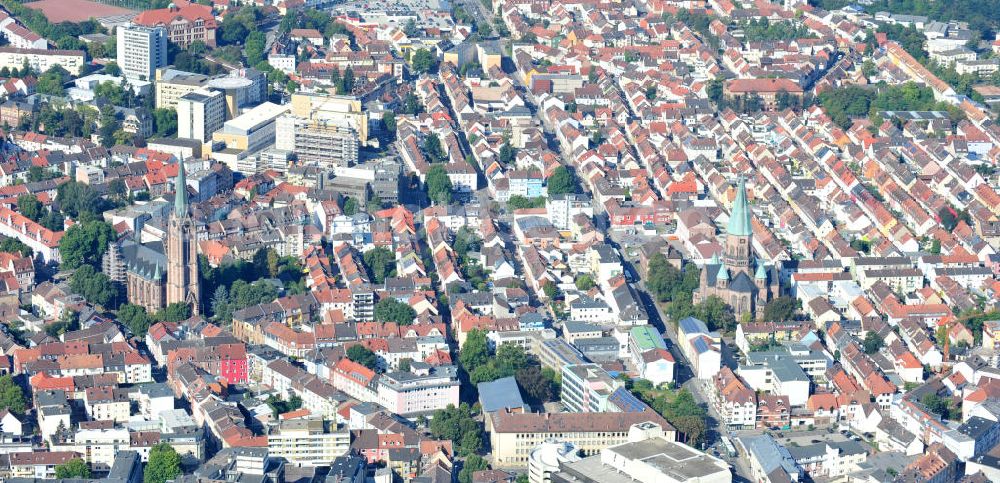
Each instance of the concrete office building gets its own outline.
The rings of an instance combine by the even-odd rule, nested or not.
[[[225,122],[221,129],[212,134],[213,146],[212,157],[226,164],[234,171],[252,172],[251,166],[256,167],[256,162],[250,155],[275,143],[276,119],[288,111],[289,105],[278,105],[268,102],[256,107],[236,118]]]
[[[531,451],[528,462],[528,477],[530,483],[550,483],[552,474],[559,471],[560,465],[580,461],[579,448],[571,443],[561,442],[550,438]]]
[[[176,104],[178,120],[178,138],[184,138],[195,139],[204,143],[210,140],[213,133],[222,128],[225,122],[225,106],[223,93],[204,89],[188,92],[179,98]]]
[[[223,92],[225,96],[226,110],[226,120],[233,119],[239,116],[240,109],[254,106],[267,100],[266,88],[267,84],[265,75],[255,69],[249,68],[231,72],[228,76],[214,78],[206,82],[209,88]]]
[[[330,122],[313,121],[285,114],[276,121],[276,148],[297,153],[298,160],[302,165],[326,167],[341,166],[352,166],[358,162],[358,136],[356,130],[345,124]]]
[[[357,133],[358,140],[361,145],[367,145],[368,139],[368,113],[362,110],[362,105],[359,99],[349,96],[342,96],[314,93],[295,93],[291,99],[291,113],[298,118],[306,119],[321,123],[331,124],[353,128]]]
[[[562,372],[562,385],[560,393],[561,401],[568,412],[609,412],[609,399],[616,389],[623,386],[622,382],[611,377],[609,373],[596,364],[564,365]]]
[[[155,78],[155,72],[157,68],[167,65],[167,31],[162,27],[148,27],[137,25],[127,25],[117,29],[117,62],[123,73],[127,79],[149,80]]]
[[[155,76],[156,93],[155,98],[155,106],[158,108],[175,108],[179,99],[186,94],[203,88],[209,80],[208,76],[183,71],[167,67],[156,69]]]

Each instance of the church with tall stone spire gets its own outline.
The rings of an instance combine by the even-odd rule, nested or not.
[[[175,197],[173,210],[169,216],[165,252],[167,257],[166,304],[185,303],[191,306],[192,314],[200,314],[200,291],[198,268],[196,226],[190,214],[187,198],[186,179],[184,163],[180,162],[175,188]]]
[[[175,183],[174,201],[165,226],[166,240],[139,243],[135,235],[112,242],[104,256],[102,270],[114,281],[125,284],[128,302],[142,306],[150,313],[158,311],[172,303],[185,303],[190,305],[193,314],[199,314],[201,310],[196,238],[197,226],[190,214],[185,186],[186,176],[184,165],[180,163]]]
[[[779,294],[778,272],[755,257],[752,242],[753,235],[750,208],[746,193],[745,179],[740,178],[727,229],[726,238],[721,259],[717,254],[701,271],[701,282],[699,290],[693,294],[693,303],[699,303],[712,296],[717,296],[730,305],[738,318],[748,313],[755,317],[760,316],[765,305]]]

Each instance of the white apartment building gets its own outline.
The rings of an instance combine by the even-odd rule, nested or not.
[[[205,89],[199,89],[183,95],[177,100],[176,105],[178,120],[178,137],[195,139],[204,143],[210,140],[214,132],[222,128],[225,122],[225,97],[222,92]]]
[[[81,50],[63,50],[29,49],[6,46],[0,48],[0,68],[5,67],[9,69],[19,69],[26,63],[34,70],[38,72],[44,72],[57,64],[75,76],[79,76],[85,63],[85,53]]]
[[[155,69],[167,65],[167,31],[162,27],[149,27],[131,24],[117,28],[117,62],[126,78],[130,80],[134,79],[145,80],[155,79]]]
[[[347,453],[350,448],[350,432],[345,429],[328,428],[326,423],[320,419],[294,419],[282,422],[278,430],[267,435],[268,449],[270,457],[282,457],[292,463],[302,464],[308,466],[318,466],[329,465],[334,459]]]
[[[459,394],[459,384],[456,366],[438,366],[432,370],[428,367],[411,367],[411,372],[391,372],[381,375],[377,390],[377,402],[394,413],[404,415],[429,412],[452,405],[456,406],[460,403]]]

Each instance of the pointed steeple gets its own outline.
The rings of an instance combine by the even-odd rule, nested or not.
[[[725,265],[721,265],[718,272],[717,276],[717,280],[729,280],[729,274],[727,269]]]
[[[716,265],[721,264],[720,259],[718,255],[718,253],[714,253],[710,261],[711,264]]]
[[[175,216],[180,217],[187,216],[188,212],[186,184],[185,167],[183,161],[179,161],[178,175],[175,184],[175,192],[174,210]]]
[[[757,279],[767,279],[767,271],[764,264],[760,263],[760,261],[758,261],[757,268],[755,275],[756,280]]]
[[[751,213],[746,195],[745,179],[741,176],[738,183],[737,192],[728,224],[727,231],[728,235],[741,236],[752,236],[751,217]]]
[[[162,276],[160,268],[158,264],[156,264],[154,270],[153,279],[158,281],[160,280]]]

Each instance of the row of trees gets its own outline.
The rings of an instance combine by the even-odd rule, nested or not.
[[[202,278],[201,283],[202,294],[206,297],[212,293],[209,309],[209,315],[223,322],[230,321],[232,312],[257,303],[268,302],[276,298],[278,290],[273,284],[270,288],[262,286],[271,284],[267,282],[246,283],[247,280],[259,280],[263,278],[278,279],[289,293],[302,293],[306,290],[301,264],[295,257],[281,256],[272,248],[257,250],[251,261],[241,260],[212,267],[204,255],[199,255],[199,272]],[[219,289],[229,287],[226,291]],[[270,300],[262,300],[269,296]]]
[[[53,231],[62,231],[64,227],[64,221],[62,216],[59,212],[46,209],[39,199],[34,194],[25,194],[18,197],[17,202],[18,212],[24,216],[40,224],[46,228]]]
[[[824,109],[834,122],[845,129],[850,127],[854,118],[871,117],[876,126],[881,123],[881,119],[877,118],[877,113],[881,111],[932,110],[946,111],[957,120],[963,115],[949,104],[936,101],[930,88],[909,82],[901,85],[878,84],[873,88],[851,86],[825,91],[818,96],[818,100]]]
[[[816,37],[808,28],[801,24],[793,21],[786,21],[772,22],[766,17],[749,20],[744,22],[739,25],[744,33],[744,40],[748,42],[784,41]]]
[[[550,369],[542,369],[536,360],[526,354],[523,348],[509,344],[501,345],[494,354],[490,353],[485,331],[474,329],[470,331],[459,355],[459,360],[471,383],[489,382],[506,377],[514,376],[522,392],[530,402],[539,403],[553,400],[558,392],[555,372]]]
[[[148,314],[145,308],[141,306],[132,304],[127,304],[121,305],[116,313],[116,318],[124,325],[129,328],[133,335],[141,338],[144,337],[150,326],[157,322],[177,322],[185,320],[191,317],[191,308],[188,304],[182,303],[174,303],[153,314]]]
[[[865,3],[867,11],[871,13],[881,11],[911,15],[928,16],[931,20],[946,21],[955,20],[969,23],[970,28],[977,31],[982,38],[992,38],[1000,22],[1000,0],[952,0],[945,2],[934,0],[873,0]],[[827,10],[834,10],[859,3],[852,0],[814,0],[810,2]]]
[[[683,271],[670,264],[662,254],[657,254],[650,258],[647,269],[646,286],[658,302],[667,304],[665,310],[675,324],[684,317],[692,316],[704,321],[712,329],[734,330],[736,323],[736,319],[730,308],[718,297],[712,296],[697,305],[693,304],[692,294],[700,287],[700,270],[690,264]]]
[[[666,420],[678,430],[681,441],[696,447],[705,440],[707,428],[707,411],[696,401],[691,393],[685,387],[677,391],[661,390],[655,389],[649,381],[642,379],[631,380],[626,378],[626,387],[635,394],[641,400],[663,416]]]
[[[213,294],[211,301],[211,309],[214,316],[219,322],[229,322],[234,312],[257,304],[268,303],[276,299],[279,291],[275,285],[267,281],[259,280],[249,283],[244,280],[237,280],[228,288],[224,286],[218,286]]]

